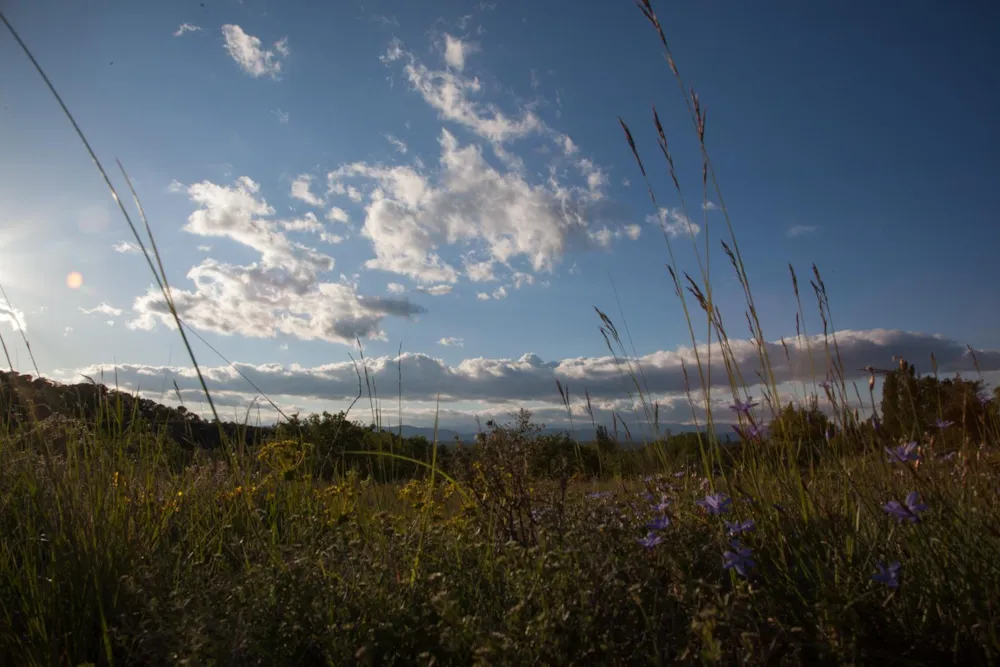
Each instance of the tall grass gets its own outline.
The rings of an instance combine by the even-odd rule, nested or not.
[[[962,421],[949,436],[955,458],[939,457],[942,435],[912,433],[916,446],[887,457],[879,432],[850,409],[849,375],[839,355],[829,296],[816,266],[809,280],[824,332],[809,336],[797,272],[789,266],[797,316],[795,346],[815,359],[810,390],[825,393],[838,433],[826,443],[807,442],[797,421],[777,418],[785,406],[740,249],[707,149],[705,108],[683,78],[652,5],[643,0],[638,5],[659,40],[701,146],[701,201],[718,200],[726,226],[718,234],[704,217],[704,248],[691,236],[700,277],[680,273],[672,240],[665,234],[670,273],[696,357],[688,392],[694,420],[705,414],[696,467],[671,467],[670,439],[659,438],[659,412],[628,334],[598,309],[602,337],[632,386],[633,413],[645,420],[652,440],[640,474],[622,475],[622,453],[601,452],[599,480],[581,478],[582,447],[575,442],[543,478],[531,467],[541,443],[527,417],[508,427],[497,426],[445,471],[436,438],[427,461],[407,456],[376,432],[373,446],[362,450],[323,449],[298,427],[244,450],[242,437],[220,455],[201,450],[178,466],[164,430],[123,426],[122,405],[106,398],[96,419],[5,420],[0,436],[0,663],[24,665],[463,664],[992,664],[999,661],[1000,519],[996,470],[1000,437],[994,404],[976,442]],[[710,242],[717,238],[745,294],[747,320],[762,372],[750,378],[733,353],[727,326],[713,298]],[[122,168],[145,228],[149,251],[94,152],[39,65],[0,13],[54,95],[100,170],[155,275],[195,369],[197,362],[174,303],[149,223]],[[742,442],[737,449],[721,445],[712,369],[721,365],[726,374],[725,394],[736,404]],[[367,390],[372,421],[380,431],[383,411],[362,350],[357,403]],[[687,209],[664,128],[653,108],[658,145],[685,216]],[[659,201],[627,121],[619,122],[657,212]],[[407,483],[387,482],[386,464],[422,471]],[[348,455],[371,461],[367,471],[346,465]],[[556,387],[572,419],[569,387]],[[746,403],[757,386],[762,406]],[[768,422],[777,426],[767,437],[758,432]],[[341,461],[324,475],[334,451]],[[878,409],[869,383],[870,410]]]

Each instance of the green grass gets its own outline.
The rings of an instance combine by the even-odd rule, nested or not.
[[[743,427],[773,424],[766,439],[747,435],[735,450],[701,434],[688,439],[688,467],[678,472],[675,439],[657,440],[639,458],[617,446],[601,450],[596,476],[584,476],[584,449],[574,444],[555,450],[525,422],[503,429],[463,457],[432,450],[418,460],[377,444],[356,454],[344,449],[340,427],[320,438],[294,428],[266,442],[179,454],[161,429],[107,427],[122,420],[109,400],[103,418],[39,422],[4,415],[0,438],[0,664],[20,665],[671,664],[786,664],[967,665],[1000,663],[1000,502],[996,399],[967,421],[965,403],[943,403],[942,385],[908,383],[902,373],[882,430],[848,410],[849,385],[838,356],[830,300],[816,268],[811,283],[825,331],[818,340],[797,327],[795,345],[813,346],[814,382],[827,377],[837,436],[828,441],[811,432],[804,415],[783,405],[729,214],[723,231],[703,223],[704,250],[692,237],[700,277],[678,274],[671,239],[665,238],[674,285],[693,343],[712,340],[715,348],[697,348],[689,392],[693,404],[708,403],[718,382],[707,373],[723,356],[732,399],[742,399],[758,379],[742,376],[729,351],[725,324],[713,301],[709,243],[720,242],[746,295],[747,319],[760,356],[764,405]],[[656,433],[657,412],[641,370],[612,319],[599,311],[604,339],[632,384],[635,409]],[[753,520],[755,529],[740,537],[755,561],[744,576],[722,566],[731,540],[722,520]],[[681,76],[651,6],[639,5],[657,32],[703,148],[704,110]],[[882,506],[915,490],[928,508],[917,523],[895,521]],[[173,304],[151,233],[147,258],[182,335],[187,328]],[[883,449],[909,439],[920,443],[921,462],[889,463]],[[733,501],[725,517],[712,516],[695,502],[711,492],[726,494]],[[655,514],[671,519],[659,544],[647,549],[639,544]],[[711,197],[726,209],[705,149],[701,201]],[[879,565],[901,563],[898,588],[871,579]],[[946,435],[928,426],[948,409],[962,414]],[[411,482],[375,482],[402,466],[414,476]],[[661,153],[674,175],[665,132],[656,118]],[[646,170],[627,123],[622,126],[644,178]],[[803,311],[797,276],[792,272],[797,309]],[[716,419],[709,410],[705,433],[712,433]],[[538,465],[539,451],[548,452],[543,475]]]

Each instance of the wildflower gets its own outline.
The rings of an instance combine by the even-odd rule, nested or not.
[[[919,496],[916,491],[912,491],[906,496],[905,505],[895,500],[891,500],[883,506],[884,510],[897,518],[900,522],[908,520],[912,523],[916,523],[920,520],[918,514],[928,509],[927,505],[919,502]]]
[[[938,429],[943,431],[954,424],[954,422],[945,420],[938,418],[935,423]]]
[[[917,446],[916,442],[912,441],[893,448],[884,448],[889,455],[889,459],[893,462],[920,461],[921,457],[916,452]]]
[[[658,512],[665,512],[668,508],[670,504],[670,500],[665,496],[661,496],[661,502],[654,506],[654,510]]]
[[[673,474],[674,477],[679,479],[685,476],[686,473],[683,471],[679,471]]]
[[[639,544],[648,550],[653,548],[663,541],[662,537],[650,531],[645,538],[641,538],[637,540]]]
[[[734,522],[724,521],[730,536],[735,536],[741,533],[753,531],[755,528],[755,523],[752,519],[748,519],[742,522],[738,521]]]
[[[586,494],[587,497],[593,499],[602,499],[608,497],[610,497],[611,493],[610,491],[599,491],[595,492],[591,492]]]
[[[723,494],[716,493],[707,495],[703,500],[696,501],[696,504],[706,509],[710,514],[719,515],[729,510],[732,500]]]
[[[742,546],[737,539],[729,544],[735,551],[725,551],[723,554],[723,565],[724,569],[735,569],[740,576],[746,577],[749,569],[755,566],[755,561],[751,558],[752,553],[750,549]]]
[[[877,567],[879,572],[871,576],[872,580],[885,584],[891,588],[897,588],[899,584],[899,576],[901,565],[898,561],[889,564],[887,568],[881,563],[877,563]]]
[[[658,531],[663,530],[670,526],[671,524],[670,518],[665,516],[661,516],[654,519],[646,525],[650,531]]]
[[[745,402],[741,402],[737,399],[735,403],[729,406],[731,410],[741,414],[749,415],[750,410],[759,403],[754,402],[752,398],[748,398]]]

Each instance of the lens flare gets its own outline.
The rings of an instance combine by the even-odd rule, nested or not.
[[[80,288],[83,284],[83,276],[79,272],[73,271],[67,275],[66,280],[66,285],[71,289],[76,289]]]

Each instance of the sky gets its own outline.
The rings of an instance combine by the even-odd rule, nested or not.
[[[784,401],[802,399],[826,374],[822,323],[808,281],[815,262],[830,295],[831,320],[844,364],[865,390],[861,366],[892,367],[900,355],[929,373],[932,351],[942,374],[976,375],[970,345],[987,382],[1000,379],[995,263],[998,247],[1000,116],[1000,8],[991,3],[884,2],[750,3],[711,1],[654,4],[681,75],[706,113],[705,144],[720,188],[702,189],[702,156],[695,127],[654,30],[633,3],[622,0],[455,2],[205,0],[170,3],[13,1],[0,6],[60,93],[134,216],[136,212],[116,159],[126,168],[146,213],[182,318],[205,342],[193,337],[194,352],[224,416],[242,415],[257,395],[245,374],[285,412],[347,409],[357,394],[362,353],[389,421],[463,428],[524,405],[550,426],[568,422],[555,381],[569,388],[574,420],[586,419],[584,389],[602,422],[614,411],[636,420],[631,381],[605,343],[595,306],[613,319],[666,424],[704,419],[705,401],[689,401],[683,372],[697,383],[693,344],[707,345],[705,319],[694,302],[694,341],[665,265],[698,279],[704,263],[749,395],[761,396],[742,287],[721,248],[731,221]],[[90,375],[174,404],[173,382],[191,409],[205,410],[193,368],[135,239],[67,118],[6,30],[0,31],[0,270],[0,330],[17,370],[34,372],[20,333],[26,337],[42,374],[68,383]],[[716,366],[710,404],[722,412],[733,397],[721,366]],[[653,125],[654,106],[662,124],[681,192],[675,189]],[[798,335],[789,264],[800,276],[804,335]],[[648,176],[638,168],[618,120],[629,125]],[[372,416],[367,391],[352,413],[364,422]],[[265,403],[261,419],[277,416]]]

